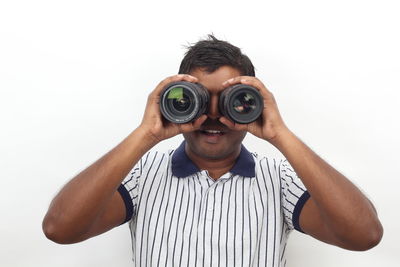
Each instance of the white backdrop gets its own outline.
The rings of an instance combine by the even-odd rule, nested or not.
[[[0,3],[0,247],[0,266],[132,266],[129,230],[127,224],[86,242],[67,246],[55,244],[45,238],[41,230],[41,222],[52,196],[73,176],[115,146],[140,123],[147,96],[162,79],[176,73],[184,52],[183,46],[212,32],[218,37],[239,46],[254,62],[258,76],[275,95],[282,114],[289,127],[320,155],[346,175],[370,197],[377,209],[385,230],[383,241],[375,248],[366,252],[353,252],[326,245],[299,233],[292,233],[288,247],[288,266],[328,266],[398,266],[399,210],[397,203],[400,199],[397,192],[400,142],[399,115],[400,64],[399,7],[396,1],[337,0],[269,1],[143,1],[49,1],[5,0]],[[280,154],[265,142],[248,135],[245,141],[247,147],[262,154]],[[182,138],[177,136],[158,145],[161,150],[175,147]]]

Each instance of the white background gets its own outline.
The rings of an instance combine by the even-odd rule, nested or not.
[[[162,79],[176,73],[184,52],[183,46],[212,32],[218,37],[239,46],[253,61],[258,76],[275,95],[285,121],[292,130],[321,156],[346,175],[370,197],[377,209],[385,230],[382,242],[375,248],[366,252],[353,252],[326,245],[300,233],[292,233],[288,247],[288,266],[398,266],[399,210],[399,129],[400,19],[397,1],[314,0],[296,1],[145,1],[35,1],[5,0],[0,3],[0,249],[0,266],[131,266],[130,236],[127,224],[86,242],[66,246],[55,244],[45,238],[41,230],[41,221],[53,196],[67,181],[116,145],[140,123],[147,96]],[[262,154],[279,155],[267,142],[248,136],[244,142],[247,147]],[[166,149],[176,147],[183,138],[177,137],[159,144],[158,148]]]

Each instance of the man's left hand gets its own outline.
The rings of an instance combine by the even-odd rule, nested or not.
[[[247,124],[241,124],[230,121],[227,117],[221,117],[220,121],[228,127],[233,130],[237,130],[241,131],[245,130],[260,138],[261,138],[273,144],[276,139],[283,134],[289,130],[286,126],[279,112],[275,99],[273,95],[258,78],[250,76],[239,76],[223,82],[223,87],[226,88],[236,84],[242,84],[249,85],[255,87],[259,91],[263,98],[264,108],[260,117],[255,121],[251,123]]]

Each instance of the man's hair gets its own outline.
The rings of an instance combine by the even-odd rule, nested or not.
[[[240,71],[241,75],[251,76],[255,76],[255,72],[254,67],[251,61],[247,56],[243,54],[239,48],[225,41],[219,40],[217,38],[210,34],[207,39],[201,40],[194,44],[187,47],[187,51],[181,63],[179,70],[179,74],[187,74],[199,68],[207,72],[211,73],[223,66],[230,66]]]

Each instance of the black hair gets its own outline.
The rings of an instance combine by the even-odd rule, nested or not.
[[[250,76],[255,76],[255,72],[254,67],[251,61],[247,56],[243,54],[239,48],[225,41],[219,40],[211,34],[209,34],[207,39],[203,39],[194,44],[187,47],[187,51],[180,65],[179,74],[188,74],[195,69],[199,68],[208,72],[211,73],[223,66],[230,66],[240,71],[241,75]]]

